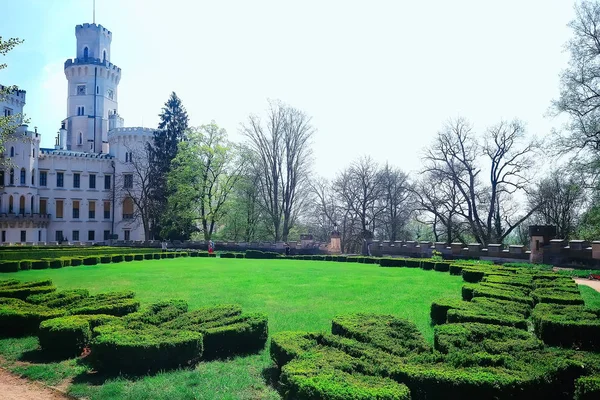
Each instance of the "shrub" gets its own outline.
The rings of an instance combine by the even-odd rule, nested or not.
[[[347,256],[338,256],[337,259],[338,262],[347,262]]]
[[[275,252],[266,252],[255,250],[246,250],[245,254],[245,258],[258,259],[272,259],[276,258],[280,255],[279,254]]]
[[[316,346],[317,342],[314,334],[307,332],[278,332],[271,336],[270,354],[272,359],[279,368],[283,367],[286,364],[293,359],[299,356],[306,351]]]
[[[469,302],[467,307],[463,309],[450,309],[447,313],[447,322],[450,323],[468,323],[466,322],[489,324],[518,328],[518,329],[527,330],[527,322],[521,315],[513,315],[506,313],[499,313],[493,310],[486,310],[485,308]]]
[[[213,257],[211,258],[216,258],[217,256],[217,254],[215,253],[208,253],[208,257],[210,258]]]
[[[332,321],[332,334],[354,339],[390,353],[401,356],[406,354],[423,352],[429,349],[429,347],[421,334],[413,323],[409,321],[396,318],[390,315],[364,314],[352,314],[335,317]]]
[[[420,268],[421,264],[421,260],[415,259],[409,259],[405,260],[406,267],[411,268]]]
[[[62,268],[64,265],[63,260],[59,259],[47,259],[50,268],[55,269]]]
[[[245,254],[243,253],[236,253],[235,258],[245,258]]]
[[[179,251],[179,256],[182,257],[188,257],[189,255],[189,253],[184,251],[180,252]]]
[[[421,268],[425,270],[433,270],[435,265],[436,264],[432,261],[427,260],[423,260],[421,264]]]
[[[448,310],[456,308],[462,308],[466,307],[466,302],[459,299],[450,298],[446,299],[442,299],[434,301],[431,306],[430,311],[430,317],[433,325],[441,324],[445,324],[447,321],[447,314]]]
[[[89,342],[91,338],[91,332],[89,322],[84,318],[80,316],[67,316],[44,321],[40,324],[38,334],[40,345],[44,351],[55,356],[66,357],[74,357],[79,356],[84,348]]]
[[[41,305],[52,308],[61,308],[74,303],[82,299],[89,297],[89,293],[87,289],[72,289],[74,290],[57,291],[44,294],[31,295],[26,298],[26,301],[33,304]]]
[[[533,291],[532,296],[536,303],[551,303],[569,305],[583,305],[584,303],[583,299],[579,293],[574,293],[562,291],[556,289],[548,288],[541,288]]]
[[[477,269],[463,268],[462,271],[462,276],[464,281],[471,283],[475,283],[480,282],[483,278],[485,274],[483,270]]]
[[[367,264],[377,264],[379,260],[379,259],[375,257],[364,257],[364,263]]]
[[[104,264],[109,263],[113,262],[112,261],[113,256],[107,255],[105,256],[101,256],[100,258],[100,262]]]
[[[462,288],[462,295],[464,300],[470,300],[474,297],[486,297],[513,301],[533,306],[534,303],[532,298],[528,296],[518,288],[505,285],[489,284],[484,283],[480,284],[465,284]]]
[[[199,252],[198,253],[198,257],[208,257],[208,253],[206,252],[201,251]],[[165,258],[164,256],[163,258]],[[166,254],[165,255],[166,257]]]
[[[451,264],[449,269],[449,273],[452,275],[462,275],[462,272],[465,267],[465,266],[457,264]]]
[[[348,256],[346,260],[346,262],[351,262],[358,263],[361,258],[362,260],[362,257],[354,256]]]
[[[32,268],[32,260],[21,260],[19,266],[20,270],[31,270]]]
[[[203,349],[202,333],[179,330],[166,330],[149,325],[145,325],[139,329],[131,329],[119,324],[107,324],[94,329],[95,338],[91,341],[90,346],[93,355],[91,361],[96,369],[103,371],[130,373],[144,373],[152,371],[175,368],[194,364],[200,359]]]
[[[143,323],[157,326],[170,321],[182,315],[188,311],[188,304],[183,300],[167,300],[152,304],[146,310],[127,315],[124,319],[127,321],[137,321]]]
[[[33,261],[32,262],[32,269],[37,270],[44,269],[48,269],[50,266],[50,264],[48,260],[35,260]]]
[[[18,272],[20,268],[20,262],[18,261],[6,261],[1,263],[0,264],[0,272]]]
[[[190,256],[193,257],[199,257],[199,252],[197,251],[192,251],[191,253],[190,251]]]
[[[325,261],[333,261],[333,256],[331,255],[326,255],[325,257]]]
[[[96,256],[90,256],[88,257],[84,257],[83,260],[83,265],[89,266],[93,265],[97,265],[100,261],[100,258]]]
[[[578,378],[575,382],[575,400],[595,400],[600,398],[600,374],[595,376],[590,376]]]
[[[512,286],[522,287],[530,289],[533,288],[533,281],[531,277],[526,275],[521,274],[519,275],[511,276],[491,275],[484,277],[483,281],[488,283],[501,284]]]
[[[202,333],[204,337],[204,346],[205,358],[223,357],[235,354],[254,352],[263,348],[268,336],[268,323],[266,315],[258,313],[248,314],[241,314],[241,307],[234,305],[223,305],[214,307],[202,308],[182,315],[162,325],[166,329],[178,329],[189,330]]]
[[[450,264],[449,263],[441,262],[437,262],[434,267],[435,271],[442,272],[449,272],[450,268]]]
[[[38,281],[29,282],[14,284],[0,287],[0,297],[13,298],[24,300],[29,296],[35,294],[41,294],[53,292],[57,289],[52,285],[52,280],[42,280]]]
[[[22,282],[18,280],[14,279],[8,279],[4,280],[0,280],[0,289],[10,287],[8,286],[13,286],[21,284]]]
[[[134,257],[135,256],[131,254],[127,254],[125,255],[124,256],[124,260],[125,262],[129,262],[133,261]]]
[[[406,267],[406,259],[398,258],[381,258],[380,261],[380,266],[383,267]]]
[[[145,260],[152,260],[154,257],[154,253],[147,253],[143,254],[144,261]]]
[[[64,315],[64,310],[52,309],[43,306],[30,304],[15,298],[2,298],[0,301],[0,335],[12,337],[36,333],[41,322],[47,319],[55,318]]]
[[[235,253],[225,252],[223,253],[221,253],[220,256],[222,258],[234,258],[236,257]]]
[[[597,338],[600,337],[600,319],[597,314],[581,306],[573,305],[568,305],[548,304],[543,303],[536,305],[532,313],[532,321],[536,335],[547,344],[552,346],[575,347],[581,349],[586,349],[595,350],[600,348],[600,343]]]
[[[434,327],[434,348],[442,353],[446,353],[463,350],[474,353],[482,351],[491,354],[495,354],[526,351],[538,350],[543,348],[543,343],[529,333],[520,329],[510,327],[493,325],[482,323],[461,323],[457,324],[447,324]]]
[[[165,253],[167,258],[172,259],[176,258],[175,257],[175,253],[173,252],[167,252],[169,253]]]
[[[79,266],[83,264],[83,259],[79,258],[74,258],[72,259],[71,260],[71,266]]]
[[[152,253],[152,259],[157,260],[162,258],[161,255],[161,253]]]
[[[142,261],[144,259],[144,255],[142,254],[135,254],[134,256],[134,260],[137,261]]]
[[[127,291],[125,292],[111,292],[85,298],[75,302],[67,307],[67,312],[72,315],[79,315],[83,314],[87,315],[102,314],[117,316],[123,316],[134,312],[138,310],[140,305],[139,301],[133,299],[133,292]]]
[[[479,305],[488,309],[495,309],[499,313],[507,313],[516,315],[521,316],[524,318],[528,318],[530,316],[532,308],[530,305],[522,303],[512,301],[486,297],[476,297],[471,300],[471,303]]]
[[[71,265],[71,258],[62,258],[64,268],[65,267],[70,267]]]

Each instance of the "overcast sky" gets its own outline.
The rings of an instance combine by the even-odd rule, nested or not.
[[[111,61],[123,70],[119,90],[119,111],[127,126],[156,127],[161,107],[174,90],[187,108],[192,126],[216,121],[235,140],[240,140],[239,127],[251,113],[261,113],[267,107],[267,99],[280,99],[308,113],[317,131],[314,141],[315,173],[331,178],[357,156],[370,155],[381,163],[387,161],[407,171],[419,170],[422,146],[427,145],[448,118],[462,116],[471,120],[478,132],[503,119],[519,118],[527,123],[528,132],[544,138],[558,122],[545,116],[552,99],[558,96],[558,74],[567,64],[568,56],[563,47],[571,33],[566,24],[574,17],[572,0],[410,0],[371,1],[331,0],[276,1],[96,0],[96,22],[113,32]],[[92,0],[1,0],[0,36],[25,38],[25,42],[3,59],[10,66],[0,73],[0,84],[16,84],[27,91],[26,114],[42,134],[42,146],[51,148],[61,120],[66,117],[66,81],[63,71],[64,60],[75,57],[75,25],[92,21]]]

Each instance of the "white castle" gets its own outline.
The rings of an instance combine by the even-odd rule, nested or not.
[[[143,227],[139,220],[130,195],[138,181],[131,158],[153,138],[153,130],[139,127],[125,128],[118,112],[118,87],[122,70],[112,63],[110,49],[112,33],[99,24],[85,24],[76,26],[76,58],[67,60],[63,67],[68,84],[67,118],[63,120],[53,149],[40,147],[40,135],[36,130],[30,131],[25,124],[20,125],[14,135],[7,140],[3,157],[10,162],[0,174],[0,244],[21,243],[36,244],[68,241],[74,243],[107,243],[111,240],[145,240]],[[0,111],[4,115],[23,114],[27,92],[19,90],[0,100]]]

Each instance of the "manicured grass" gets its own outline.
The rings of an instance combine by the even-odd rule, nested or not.
[[[428,340],[432,342],[433,330],[430,325],[429,310],[432,300],[442,297],[453,297],[460,300],[462,279],[445,273],[403,268],[384,268],[366,264],[285,260],[215,259],[209,258],[181,258],[172,259],[62,268],[57,270],[34,270],[0,275],[2,279],[14,278],[24,280],[50,278],[59,289],[86,288],[92,293],[132,289],[143,305],[165,299],[178,298],[188,301],[190,309],[218,304],[237,303],[247,312],[261,311],[268,314],[270,333],[287,330],[330,331],[332,318],[339,314],[358,312],[386,313],[407,318],[415,323]],[[18,373],[54,385],[65,378],[74,377],[71,394],[92,399],[187,399],[279,399],[279,394],[265,382],[264,375],[271,365],[268,349],[256,355],[228,360],[201,363],[194,369],[167,372],[151,376],[133,379],[120,378],[100,379],[86,373],[87,367],[76,360],[38,362],[30,366],[10,361],[36,359],[37,338],[0,340],[0,352],[8,361],[8,367]]]
[[[584,300],[586,306],[592,308],[600,309],[600,293],[594,289],[588,286],[584,285],[578,285],[581,294]]]

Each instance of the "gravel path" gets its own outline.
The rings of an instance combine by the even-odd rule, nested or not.
[[[580,278],[574,278],[575,282],[580,285],[585,285],[590,287],[596,290],[596,291],[600,292],[600,281],[596,280],[591,280]]]
[[[47,387],[45,387],[41,384],[30,381],[24,378],[17,377],[0,367],[0,399],[5,400],[67,400],[71,398]]]

